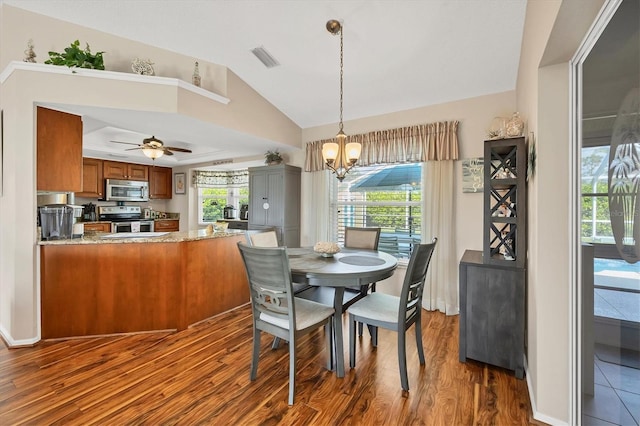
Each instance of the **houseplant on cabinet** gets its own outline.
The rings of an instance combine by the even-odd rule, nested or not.
[[[65,48],[63,53],[52,51],[48,51],[49,59],[44,62],[45,64],[49,64],[61,66],[66,66],[70,68],[82,68],[104,70],[103,51],[96,52],[96,53],[92,55],[88,42],[84,50],[79,47],[79,40],[75,40],[69,47]]]
[[[270,150],[266,152],[265,157],[265,164],[271,165],[275,165],[280,164],[283,160],[282,156],[281,155],[278,150],[272,151]]]

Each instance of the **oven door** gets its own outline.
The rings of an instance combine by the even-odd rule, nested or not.
[[[132,232],[154,232],[154,221],[135,221],[133,222],[112,222],[111,233]]]

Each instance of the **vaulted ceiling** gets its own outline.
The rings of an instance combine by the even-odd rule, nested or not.
[[[329,19],[339,19],[344,25],[344,121],[515,89],[526,6],[526,0],[356,0],[348,1],[306,0],[161,0],[108,0],[0,0],[7,4],[59,19],[226,66],[302,128],[337,123],[339,118],[339,39],[326,32],[325,25]],[[117,134],[121,120],[112,111],[110,116],[96,108],[85,113],[89,120],[105,124],[108,131],[92,135],[95,139],[108,139]],[[257,47],[264,47],[281,65],[267,69],[250,51]],[[194,131],[184,122],[184,147],[193,142],[187,136]],[[183,164],[195,162],[184,156]],[[150,136],[145,128],[141,135]],[[161,138],[162,128],[155,135]]]

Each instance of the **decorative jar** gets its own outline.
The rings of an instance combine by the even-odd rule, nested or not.
[[[519,112],[514,112],[511,118],[508,122],[506,126],[506,135],[509,137],[519,137],[523,135],[524,126],[524,122],[520,117]]]

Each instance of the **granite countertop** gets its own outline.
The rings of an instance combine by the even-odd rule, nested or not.
[[[159,232],[149,233],[145,232],[137,233],[128,233],[116,234],[95,232],[97,233],[86,234],[81,238],[68,239],[64,240],[38,241],[38,245],[66,245],[89,244],[103,244],[144,243],[159,243],[191,241],[242,235],[244,235],[244,231],[238,230],[215,231],[211,232],[206,229],[199,229],[197,230],[174,232]]]

